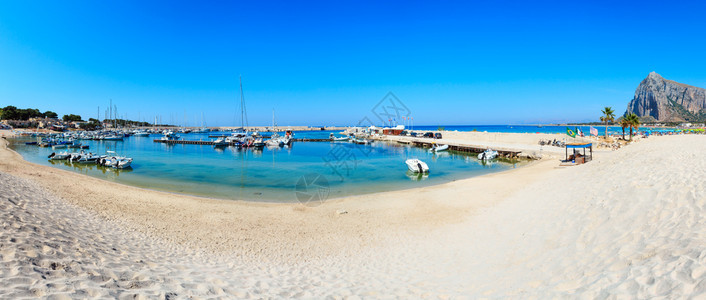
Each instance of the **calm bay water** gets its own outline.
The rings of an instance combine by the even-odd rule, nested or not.
[[[327,180],[330,188],[329,198],[431,185],[514,168],[516,164],[501,162],[482,163],[473,155],[451,152],[433,154],[423,149],[395,143],[376,142],[371,145],[360,145],[344,142],[294,142],[290,148],[266,148],[262,150],[242,150],[231,147],[220,149],[209,146],[187,145],[168,145],[152,142],[162,135],[153,135],[149,137],[129,137],[122,141],[81,141],[90,146],[89,152],[104,154],[108,149],[133,158],[132,169],[118,170],[90,165],[71,164],[65,161],[50,161],[46,158],[50,153],[64,151],[25,145],[26,138],[13,140],[12,148],[21,154],[27,161],[82,173],[91,176],[136,186],[165,191],[229,199],[241,199],[265,201],[296,202],[295,187],[303,175],[320,174]],[[428,176],[421,177],[408,173],[404,161],[409,158],[419,158],[428,164],[431,171]],[[328,138],[330,131],[295,132],[296,138]],[[189,140],[209,140],[208,134],[185,134],[183,138]]]

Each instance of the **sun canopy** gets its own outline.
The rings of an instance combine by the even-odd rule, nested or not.
[[[592,153],[593,153],[592,143],[570,143],[566,145],[565,151],[566,157],[565,161],[571,160],[572,163],[581,164],[591,161],[593,157]],[[568,149],[572,149],[573,155],[569,156]],[[583,155],[577,151],[576,149],[583,149]],[[588,156],[586,156],[586,148],[590,151]]]
[[[570,144],[566,144],[566,148],[591,148],[592,144],[593,143],[568,143]]]

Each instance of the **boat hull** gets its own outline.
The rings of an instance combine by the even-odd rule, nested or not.
[[[406,161],[405,162],[408,167],[409,171],[413,172],[414,173],[428,173],[429,169],[428,165],[424,162],[420,160],[416,159],[410,159]]]

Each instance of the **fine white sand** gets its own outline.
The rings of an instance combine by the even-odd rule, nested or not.
[[[564,147],[558,147],[547,145],[540,145],[539,141],[557,141],[569,143],[576,143],[589,142],[594,143],[594,152],[604,143],[604,137],[577,137],[573,138],[565,134],[533,133],[479,132],[441,131],[443,139],[432,139],[420,137],[400,136],[386,135],[382,136],[385,140],[396,141],[407,141],[434,142],[438,144],[467,145],[482,148],[489,148],[497,150],[508,150],[521,152],[524,156],[539,157],[543,156],[564,157],[565,151]]]
[[[664,296],[671,298],[706,297],[706,183],[706,161],[701,157],[706,141],[703,136],[665,136],[646,139],[617,151],[601,152],[592,163],[559,169],[557,159],[546,159],[519,169],[430,187],[337,199],[315,207],[286,204],[265,204],[207,199],[142,190],[26,162],[0,144],[0,201],[2,226],[0,237],[0,298],[45,296],[79,298],[132,297],[320,298],[328,296],[393,297],[405,298],[436,297],[641,298]],[[348,214],[335,213],[344,208]]]

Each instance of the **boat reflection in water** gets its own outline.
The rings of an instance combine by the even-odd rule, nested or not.
[[[450,152],[442,151],[444,152],[430,152],[432,153],[431,160],[435,162],[439,159],[451,158],[455,158],[457,156],[453,154],[448,153]]]
[[[427,179],[429,177],[429,173],[416,173],[408,170],[405,175],[411,180],[414,181],[419,181]]]
[[[53,165],[62,166],[72,169],[83,174],[90,174],[88,173],[94,170],[98,170],[104,174],[114,174],[116,177],[120,175],[120,173],[129,173],[133,171],[133,168],[121,169],[117,169],[109,167],[101,166],[94,164],[90,164],[72,163],[67,160],[49,160],[49,163]]]

